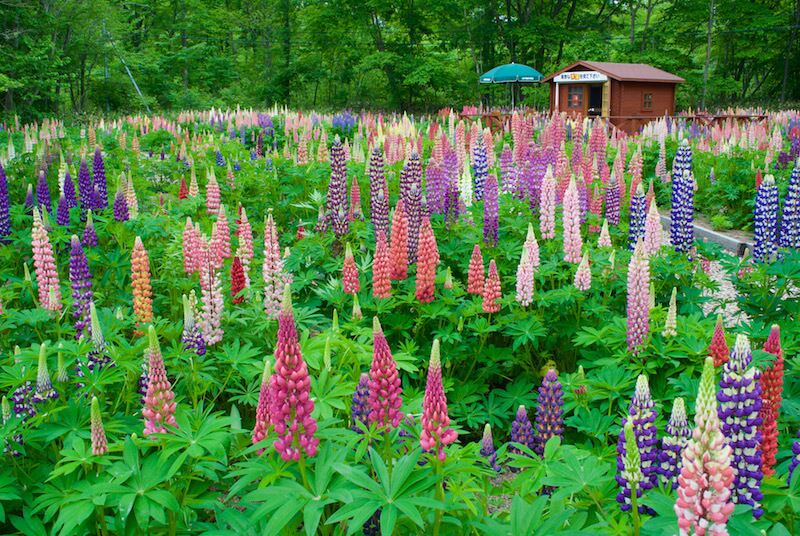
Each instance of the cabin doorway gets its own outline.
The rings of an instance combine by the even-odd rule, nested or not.
[[[602,107],[603,85],[591,85],[588,89],[588,104],[587,115],[591,117],[601,116],[602,112]]]

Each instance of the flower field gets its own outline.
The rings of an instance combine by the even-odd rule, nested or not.
[[[0,533],[31,535],[72,534],[490,534],[798,534],[800,501],[800,363],[800,113],[775,111],[762,120],[705,125],[663,117],[633,137],[589,119],[518,113],[497,133],[448,109],[436,115],[213,111],[97,119],[84,123],[5,124],[0,135],[0,329],[3,465],[0,475]],[[714,244],[694,240],[693,222],[701,217],[713,227],[753,232],[753,249],[740,258]]]

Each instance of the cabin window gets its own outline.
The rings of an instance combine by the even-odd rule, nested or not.
[[[651,93],[644,93],[643,96],[643,109],[646,110],[652,110],[653,106],[653,94]]]
[[[568,85],[568,109],[583,110],[583,101],[584,87],[579,84]]]

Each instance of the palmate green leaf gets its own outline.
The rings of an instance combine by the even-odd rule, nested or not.
[[[532,315],[528,315],[520,319],[511,322],[504,326],[503,332],[513,338],[512,349],[516,350],[521,346],[527,344],[531,344],[533,348],[538,348],[538,343],[539,339],[547,334],[547,330],[537,317]]]
[[[576,451],[564,449],[564,460],[549,464],[547,474],[543,480],[543,484],[556,487],[555,496],[567,496],[598,485],[608,478],[611,471],[610,465],[602,461],[594,455],[588,454],[579,458]]]

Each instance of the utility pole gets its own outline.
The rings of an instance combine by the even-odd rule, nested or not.
[[[715,5],[714,0],[709,0],[709,16],[707,30],[707,37],[705,61],[703,77],[703,88],[701,104],[701,108],[705,109],[706,103],[707,89],[712,39],[712,33],[713,29]]]
[[[104,69],[105,91],[105,101],[106,113],[109,113],[110,109],[109,96],[109,73],[107,51],[105,46],[103,47],[104,51]],[[105,20],[103,20],[102,27],[102,35],[107,36]]]
[[[103,27],[103,32],[108,39],[114,51],[123,65],[128,75],[148,114],[152,113],[146,101],[127,64],[122,56],[117,49],[114,42],[112,37],[108,31]]]

